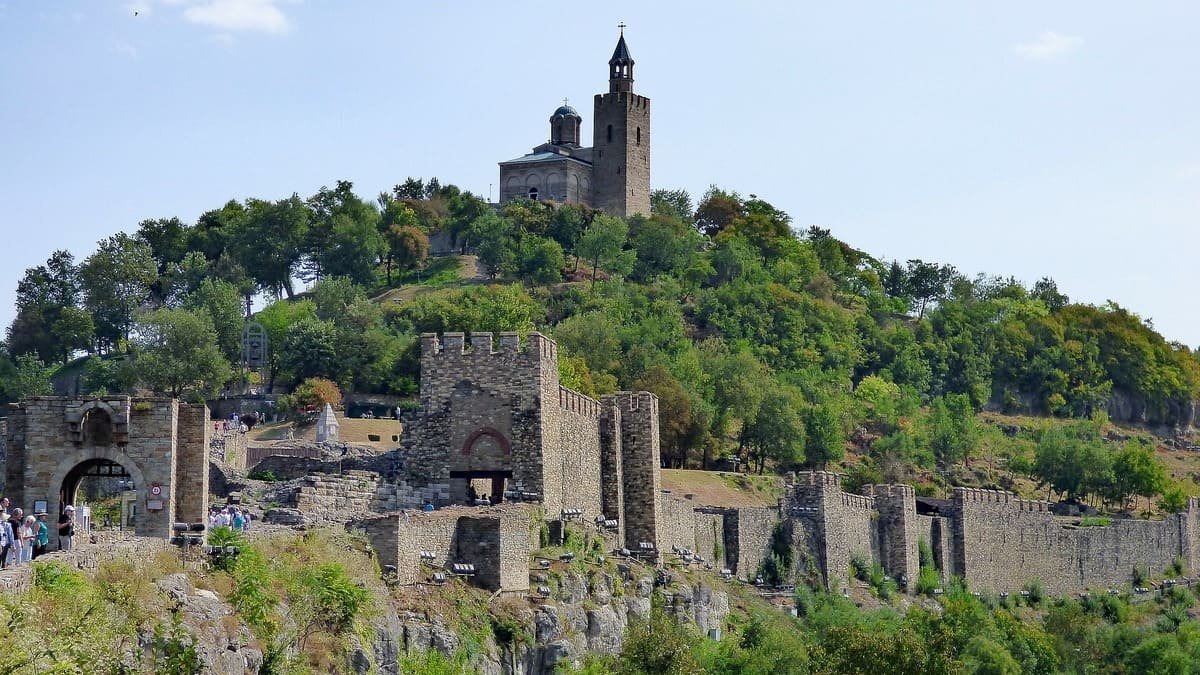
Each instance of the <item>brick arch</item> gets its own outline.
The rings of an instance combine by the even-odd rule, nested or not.
[[[57,518],[67,504],[61,503],[61,492],[69,473],[82,464],[96,460],[107,460],[121,465],[130,474],[140,498],[145,495],[144,491],[149,489],[142,468],[129,456],[117,449],[110,447],[92,447],[67,453],[66,457],[60,461],[52,473],[48,487],[47,502],[48,522],[50,526],[51,548],[56,550],[58,541]],[[135,532],[140,535],[148,534],[142,531],[147,512],[140,507],[135,516]],[[167,499],[175,498],[172,493]]]
[[[470,435],[463,444],[462,451],[462,455],[470,455],[475,442],[481,437],[488,436],[496,440],[501,447],[503,454],[507,456],[511,454],[511,446],[504,434],[494,428],[485,426],[477,430]]]

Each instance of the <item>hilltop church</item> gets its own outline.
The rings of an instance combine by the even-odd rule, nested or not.
[[[500,203],[522,198],[586,205],[620,217],[650,214],[650,100],[633,92],[633,61],[624,37],[622,32],[609,64],[609,92],[594,96],[593,146],[581,147],[581,116],[574,108],[564,103],[550,117],[550,141],[534,148],[530,154],[500,163]]]

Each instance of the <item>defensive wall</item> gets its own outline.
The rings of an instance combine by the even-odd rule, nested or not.
[[[645,541],[660,547],[658,401],[650,392],[621,392],[596,400],[559,384],[557,343],[540,333],[470,333],[448,332],[421,336],[420,410],[404,414],[401,444],[402,469],[389,480],[402,487],[396,494],[396,505],[418,507],[428,500],[438,507],[470,503],[470,497],[487,497],[493,503],[514,499],[539,503],[547,518],[572,517],[587,522],[615,522],[619,539],[632,548]]]
[[[869,564],[878,562],[890,576],[912,582],[919,572],[919,541],[928,543],[936,567],[943,577],[962,576],[971,588],[983,591],[1017,591],[1033,580],[1040,581],[1049,593],[1062,594],[1093,588],[1121,587],[1130,584],[1136,568],[1155,576],[1182,559],[1186,575],[1197,573],[1200,535],[1200,501],[1192,497],[1185,511],[1158,521],[1114,519],[1106,526],[1081,528],[1075,520],[1053,516],[1046,502],[1024,500],[1004,491],[957,488],[943,513],[918,515],[913,487],[902,485],[867,485],[860,495],[843,492],[839,475],[826,472],[798,473],[785,501],[785,516],[791,520],[794,543],[814,556],[827,583],[848,581],[851,559],[859,557]]]

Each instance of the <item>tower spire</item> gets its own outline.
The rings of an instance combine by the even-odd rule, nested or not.
[[[632,92],[633,74],[634,61],[630,53],[623,34],[625,26],[623,22],[617,25],[620,30],[620,36],[612,57],[609,61],[610,71],[610,92]]]

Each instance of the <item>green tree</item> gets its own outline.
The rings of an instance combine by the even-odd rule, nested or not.
[[[142,315],[137,323],[135,369],[139,380],[153,391],[179,397],[184,395],[201,400],[215,393],[231,375],[230,366],[219,350],[217,335],[207,314],[183,309],[158,309]]]
[[[135,320],[135,311],[149,299],[152,284],[157,280],[157,266],[149,245],[122,233],[99,242],[97,251],[86,259],[79,270],[84,297],[84,305],[93,317],[97,341],[103,350],[110,351],[122,340],[128,340]]]
[[[8,349],[14,355],[34,353],[44,362],[67,361],[74,350],[90,348],[94,327],[90,330],[74,316],[62,316],[73,314],[79,303],[80,293],[79,269],[70,253],[64,250],[54,252],[43,265],[28,269],[17,285],[16,302],[16,315],[8,330]]]
[[[1167,474],[1165,466],[1155,457],[1152,446],[1137,440],[1131,440],[1126,442],[1113,458],[1114,491],[1124,503],[1139,496],[1147,497],[1147,508],[1152,497],[1162,492],[1167,487]]]
[[[473,221],[470,227],[470,239],[476,243],[476,251],[479,261],[492,279],[512,271],[516,256],[515,247],[511,224],[505,219],[489,211]]]
[[[337,381],[341,380],[344,374],[344,367],[337,354],[337,330],[332,323],[313,318],[304,318],[289,326],[281,347],[280,368],[296,381],[314,377],[322,377]]]
[[[937,397],[932,401],[928,420],[930,445],[935,457],[942,466],[947,467],[954,463],[965,462],[978,446],[979,433],[970,399],[966,394],[950,394],[943,397]]]
[[[952,266],[945,266],[914,259],[907,262],[906,278],[907,278],[906,288],[911,294],[914,300],[919,303],[918,318],[923,318],[925,311],[928,301],[940,299],[947,293],[948,287],[956,272]]]
[[[32,396],[49,395],[53,393],[49,369],[33,354],[21,354],[11,361],[6,357],[0,357],[0,402],[16,402]]]
[[[429,255],[429,237],[420,229],[411,225],[397,225],[391,226],[387,234],[390,259],[394,259],[400,270],[421,269],[424,265]],[[390,267],[388,281],[390,285]]]
[[[294,193],[290,198],[273,202],[257,199],[246,200],[245,217],[236,221],[236,225],[230,235],[228,246],[243,269],[247,270],[260,289],[278,294],[285,294],[289,299],[294,296],[293,278],[304,255],[310,220],[310,208]]]
[[[825,404],[811,406],[804,417],[805,436],[804,451],[804,463],[810,467],[824,469],[829,462],[838,461],[844,456],[845,444],[845,434],[839,416],[833,406]]]
[[[602,215],[596,217],[580,237],[574,252],[592,266],[592,284],[594,288],[597,270],[601,268],[613,274],[625,274],[630,271],[636,258],[634,253],[623,249],[628,233],[628,225],[623,219]]]
[[[245,324],[242,312],[240,291],[230,283],[209,278],[202,281],[197,288],[184,298],[183,308],[206,314],[212,323],[217,339],[217,344],[224,358],[231,363],[240,361],[242,332]]]
[[[766,459],[775,460],[781,471],[800,464],[805,460],[806,440],[806,425],[800,413],[801,404],[797,393],[775,385],[766,392],[754,417],[744,425],[742,432],[742,442],[754,450],[751,458],[757,460],[758,472],[762,473]],[[817,433],[823,432],[818,428]]]
[[[314,301],[306,299],[294,302],[286,301],[277,301],[265,307],[254,316],[255,320],[263,326],[268,338],[268,366],[270,374],[268,384],[269,388],[273,388],[276,378],[283,366],[284,359],[282,357],[285,340],[292,326],[305,319],[313,319],[317,315]]]

